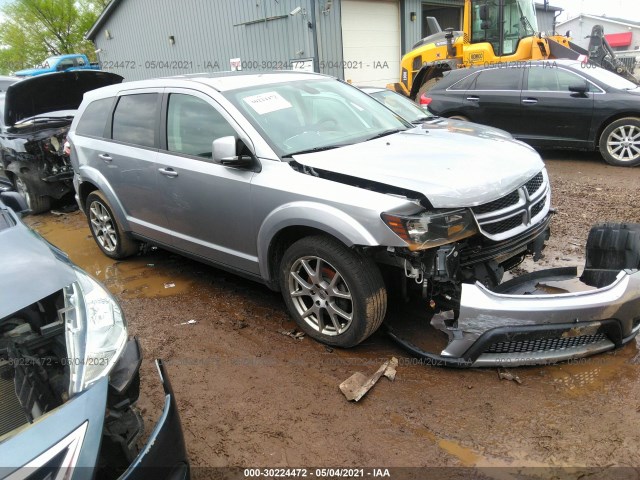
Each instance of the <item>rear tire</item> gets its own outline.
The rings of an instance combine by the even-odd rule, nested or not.
[[[442,79],[442,75],[441,74],[428,80],[421,86],[417,93],[415,98],[414,99],[415,102],[419,104],[421,96],[435,86],[436,83]]]
[[[109,203],[101,192],[96,190],[88,195],[86,202],[86,214],[92,235],[96,243],[105,255],[114,259],[123,259],[131,256],[137,253],[139,249],[139,243],[131,238],[127,234],[117,220]]]
[[[322,236],[314,236],[304,238],[296,242],[287,249],[280,264],[280,285],[284,299],[290,313],[300,328],[309,336],[325,344],[340,347],[351,347],[359,344],[378,329],[385,317],[387,301],[387,294],[379,268],[372,260],[345,246],[333,238]]]
[[[599,144],[599,150],[605,161],[610,165],[632,167],[640,164],[640,118],[632,117],[628,117],[614,121],[605,128],[600,137]]]
[[[630,224],[604,223],[594,225],[589,232],[586,247],[586,255],[585,270],[582,276],[582,281],[586,284],[600,288],[613,282],[620,271],[624,269],[640,269],[640,224]]]
[[[14,185],[17,192],[24,197],[27,204],[32,213],[35,214],[43,213],[50,210],[51,204],[51,197],[49,196],[36,194],[37,189],[31,179],[25,176],[17,174],[15,178]]]

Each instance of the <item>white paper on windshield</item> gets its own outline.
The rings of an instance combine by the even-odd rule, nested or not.
[[[245,97],[243,100],[256,111],[260,115],[292,107],[292,105],[277,92],[266,92],[266,93]]]

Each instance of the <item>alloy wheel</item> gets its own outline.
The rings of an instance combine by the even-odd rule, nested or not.
[[[610,155],[617,160],[621,162],[629,162],[634,161],[640,158],[640,127],[632,125],[623,125],[612,131],[607,140],[607,148]]]
[[[30,193],[29,195],[29,190],[22,178],[18,177],[17,177],[15,181],[16,190],[21,196],[25,198],[26,201],[29,208],[30,209],[32,209],[31,198]]]
[[[114,222],[105,206],[97,201],[95,201],[90,204],[89,215],[92,229],[96,239],[104,250],[108,252],[114,252],[117,248],[118,245],[117,236],[114,226]]]
[[[325,260],[316,256],[305,256],[295,261],[289,271],[289,293],[297,312],[310,327],[322,334],[330,336],[342,335],[352,325],[354,305],[350,289],[343,276],[335,267]]]

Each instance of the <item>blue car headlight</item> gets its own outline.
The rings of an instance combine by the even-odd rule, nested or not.
[[[62,311],[64,317],[68,362],[70,369],[70,395],[82,391],[101,377],[108,375],[124,349],[128,336],[126,323],[120,307],[111,294],[101,285],[79,268],[75,269],[78,280],[64,289],[65,307]]]

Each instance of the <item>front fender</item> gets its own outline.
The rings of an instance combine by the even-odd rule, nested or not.
[[[83,164],[79,169],[80,174],[76,173],[74,183],[76,187],[78,196],[78,202],[82,211],[86,212],[86,206],[79,195],[83,183],[90,183],[103,193],[110,205],[114,214],[124,231],[130,231],[130,226],[123,206],[108,182],[102,174],[97,169]]]
[[[379,244],[363,225],[343,211],[329,205],[310,202],[301,201],[286,204],[271,212],[264,220],[259,230],[257,240],[257,247],[260,272],[263,279],[270,281],[269,248],[274,237],[282,230],[288,227],[296,226],[316,228],[333,236],[349,247],[354,245],[375,246]]]

